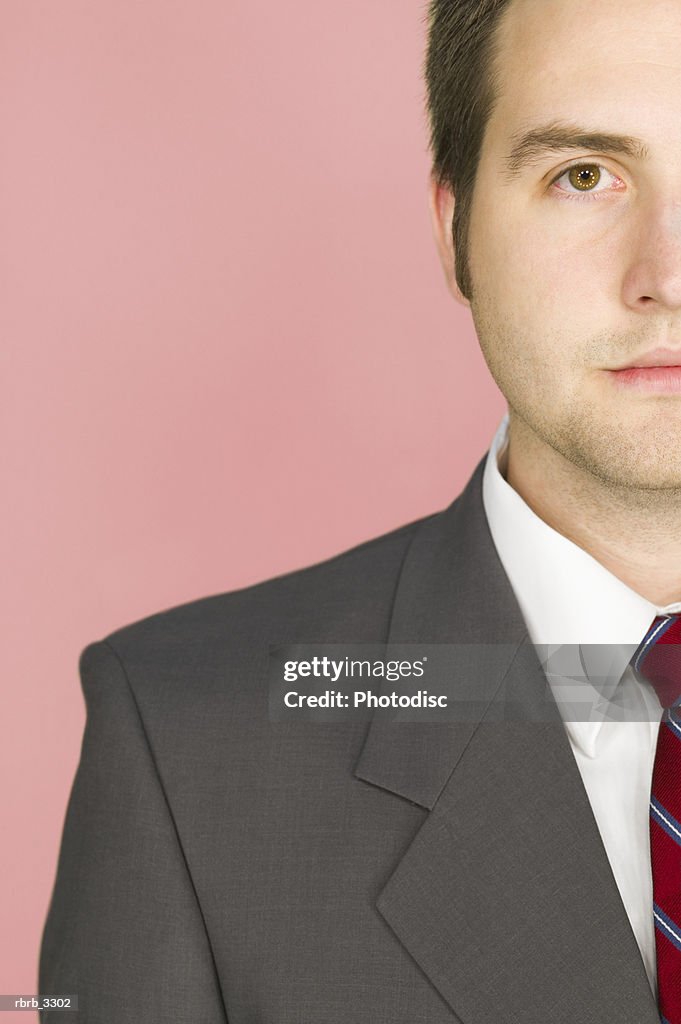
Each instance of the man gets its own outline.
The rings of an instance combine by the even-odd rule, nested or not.
[[[681,1021],[681,941],[674,930],[681,879],[675,800],[674,723],[654,672],[637,671],[678,632],[681,579],[681,4],[666,0],[433,0],[427,68],[434,162],[431,207],[441,257],[453,294],[470,307],[485,357],[510,411],[464,492],[449,508],[303,571],[154,615],[87,647],[80,662],[88,716],[41,953],[40,992],[78,994],[80,1020],[91,1022],[290,1022],[639,1024]],[[351,717],[326,722],[268,716],[269,646],[343,643],[447,646],[454,690],[486,694],[479,713],[446,721]],[[545,699],[547,678],[533,645],[602,645],[637,653],[605,700],[615,709],[620,683],[647,711],[629,720],[575,720]]]

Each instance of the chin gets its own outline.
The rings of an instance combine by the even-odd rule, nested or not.
[[[650,460],[644,461],[638,458],[633,463],[623,459],[613,460],[612,455],[606,460],[598,459],[586,464],[585,468],[604,482],[614,487],[644,493],[649,492],[651,496],[663,491],[681,493],[681,465],[671,464],[666,461]]]

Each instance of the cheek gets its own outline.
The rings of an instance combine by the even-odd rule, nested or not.
[[[478,278],[479,289],[473,313],[482,350],[489,368],[500,389],[516,408],[527,410],[550,401],[560,403],[577,382],[574,370],[579,361],[579,352],[590,332],[587,323],[589,314],[575,298],[570,279],[558,257],[540,260],[530,246],[525,256],[519,248],[505,248],[497,244],[490,248],[489,264]],[[581,323],[573,314],[579,308]]]
[[[613,275],[614,253],[604,238],[585,240],[583,231],[566,230],[565,218],[531,227],[526,222],[513,224],[500,210],[494,219],[490,217],[477,233],[472,251],[473,279],[480,284],[480,295],[488,294],[499,316],[527,339],[535,337],[537,345],[542,334],[589,335],[608,322],[605,306],[614,295],[615,281]],[[500,226],[498,230],[490,229],[494,221]]]

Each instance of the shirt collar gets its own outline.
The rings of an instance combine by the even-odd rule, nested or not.
[[[566,696],[559,691],[562,679],[575,695],[575,678],[583,680],[586,688],[580,690],[581,698],[593,698],[595,721],[565,721],[570,735],[585,753],[593,753],[603,720],[598,713],[607,714],[630,658],[656,615],[681,611],[681,603],[659,608],[627,586],[594,558],[539,518],[505,479],[498,466],[508,443],[508,413],[501,421],[489,451],[483,475],[483,503],[494,543],[526,622],[530,639],[537,648],[558,704]],[[649,695],[643,695],[649,707]]]

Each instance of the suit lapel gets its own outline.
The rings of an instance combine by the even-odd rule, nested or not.
[[[403,565],[393,612],[388,646],[415,643],[448,644],[448,667],[457,681],[480,690],[479,714],[451,723],[390,722],[377,716],[372,722],[355,771],[357,777],[429,809],[429,815],[377,899],[376,907],[416,962],[464,1024],[546,1021],[568,1024],[617,1020],[619,1024],[660,1024],[644,967],[561,719],[487,528],[481,494],[483,459],[461,497],[443,513],[426,520],[417,533]]]

